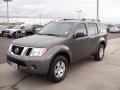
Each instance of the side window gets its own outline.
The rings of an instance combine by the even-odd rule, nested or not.
[[[25,26],[23,26],[19,29],[25,29]]]
[[[99,22],[98,26],[100,34],[101,33],[106,33],[107,31],[104,24],[100,24]]]
[[[84,33],[84,35],[87,35],[87,31],[85,25],[86,24],[81,23],[79,24],[78,24],[76,28],[75,33],[80,32],[80,33]]]
[[[98,33],[97,24],[90,23],[89,22],[87,26],[88,28],[88,34],[91,35],[96,35]]]

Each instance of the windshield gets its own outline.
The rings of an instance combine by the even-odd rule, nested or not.
[[[13,28],[15,29],[20,29],[21,27],[22,26],[18,25]]]
[[[14,28],[14,26],[9,26],[8,29],[10,29]]]
[[[32,29],[33,26],[31,25],[27,25],[26,29]]]
[[[55,23],[51,23],[47,25],[43,28],[41,30],[39,33],[39,34],[46,35],[59,36],[64,37],[68,35],[72,28],[74,24],[73,22],[53,22]]]

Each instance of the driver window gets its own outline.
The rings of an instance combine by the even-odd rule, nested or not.
[[[25,26],[23,26],[19,29],[25,29]]]
[[[76,28],[75,33],[79,32],[80,33],[84,33],[85,37],[87,34],[87,33],[86,29],[85,24],[81,23],[79,24],[78,24]]]

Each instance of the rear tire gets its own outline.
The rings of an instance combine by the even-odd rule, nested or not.
[[[68,70],[68,61],[64,56],[60,56],[60,55],[56,57],[55,57],[52,62],[47,76],[48,80],[52,82],[58,82],[62,81],[65,77]]]
[[[104,56],[105,47],[102,43],[101,45],[100,43],[99,48],[97,52],[94,56],[95,61],[101,61],[102,60]]]

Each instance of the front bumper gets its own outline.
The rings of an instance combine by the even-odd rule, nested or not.
[[[33,57],[26,57],[28,56],[23,57],[10,55],[10,52],[7,56],[7,60],[8,64],[12,65],[10,64],[13,63],[17,64],[18,68],[18,70],[27,72],[37,74],[47,74],[49,70],[49,67],[51,62],[50,58],[45,57],[47,58]]]
[[[12,36],[12,33],[6,33],[3,35],[8,36]]]

